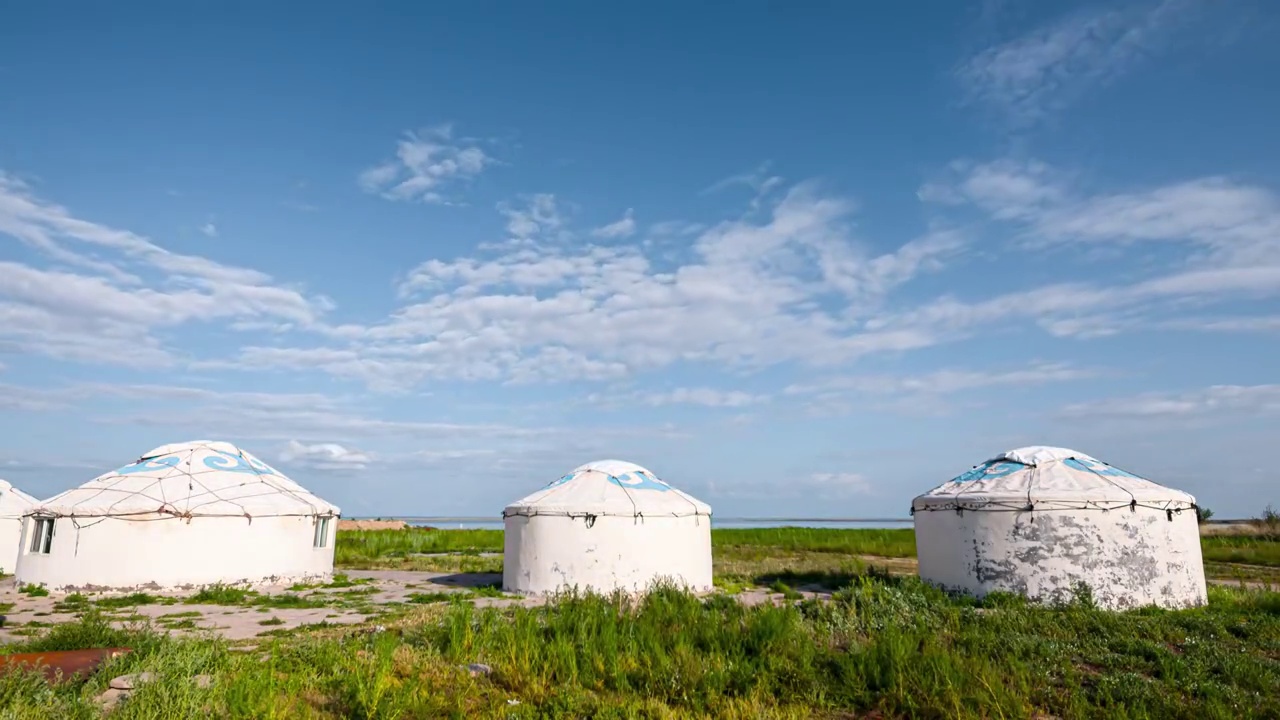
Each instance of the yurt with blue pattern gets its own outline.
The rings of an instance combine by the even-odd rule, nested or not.
[[[161,446],[116,469],[31,507],[24,518],[16,575],[19,582],[45,586],[54,592],[155,589],[192,589],[217,583],[252,585],[295,582],[332,576],[333,545],[340,509],[314,495],[278,470],[230,442],[194,441]]]
[[[920,577],[945,589],[981,597],[996,590],[1022,594],[1036,601],[1058,602],[1086,592],[1102,607],[1121,609],[1150,605],[1175,608],[1202,605],[1207,599],[1194,497],[1072,449],[1034,445],[999,454],[915,498],[912,503]]]
[[[619,460],[605,460],[584,464],[504,509],[504,590],[537,595],[572,589],[605,593],[620,589],[629,592],[644,592],[660,581],[697,591],[711,589],[712,580],[710,532],[711,507],[674,487],[643,466]]]

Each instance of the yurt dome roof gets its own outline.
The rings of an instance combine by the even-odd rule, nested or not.
[[[620,460],[601,460],[584,464],[532,494],[506,507],[502,516],[521,515],[578,515],[651,516],[678,516],[711,515],[710,506],[671,486],[644,467]]]
[[[21,518],[31,507],[39,502],[37,499],[14,487],[7,481],[0,479],[0,518]]]
[[[1154,507],[1163,510],[1181,510],[1195,507],[1195,498],[1190,494],[1158,484],[1071,449],[1046,446],[1028,446],[1004,452],[914,499],[911,511],[952,509],[987,510],[1067,509],[1109,509],[1126,506]]]
[[[339,508],[319,498],[250,453],[230,443],[217,441],[192,441],[164,445],[147,452],[135,461],[55,496],[33,508],[31,512],[61,516],[125,516],[160,513],[182,517],[227,516],[245,517],[339,515]]]

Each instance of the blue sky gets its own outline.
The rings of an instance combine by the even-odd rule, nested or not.
[[[171,441],[233,440],[353,514],[488,515],[585,461],[612,456],[637,462],[710,503],[718,515],[906,516],[910,498],[1011,446],[1062,444],[1191,493],[1220,515],[1249,516],[1280,499],[1280,479],[1265,451],[1280,429],[1280,151],[1272,124],[1279,115],[1280,12],[1263,3],[1161,0],[1080,4],[991,1],[896,4],[633,4],[298,6],[30,3],[10,9],[0,30],[0,476],[45,497]]]

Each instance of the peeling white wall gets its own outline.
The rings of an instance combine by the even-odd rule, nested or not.
[[[1127,507],[1109,510],[1057,510],[1033,512],[963,511],[916,511],[914,518],[920,577],[929,583],[980,597],[997,590],[1023,594],[1036,601],[1049,602],[1070,597],[1074,582],[1088,584],[1100,608],[1121,609],[1150,605],[1172,608],[1199,606],[1206,602],[1206,588],[1198,527],[1194,510],[1173,515],[1172,522],[1163,510]]]
[[[712,586],[712,560],[709,516],[660,517],[597,516],[589,528],[584,518],[559,515],[514,515],[505,518],[503,588],[508,591],[529,594],[545,594],[577,585],[578,589],[606,593],[619,589],[630,592],[646,591],[656,579],[664,578],[695,591],[709,590]]]
[[[50,554],[33,553],[28,550],[34,521],[29,515],[22,524],[22,543],[16,571],[16,582],[43,585],[54,592],[70,592],[78,589],[145,590],[185,589],[218,583],[289,583],[329,577],[333,572],[334,538],[339,518],[330,519],[326,547],[314,548],[315,518],[302,516],[294,517],[197,517],[188,521],[158,514],[121,518],[113,517],[57,518]]]

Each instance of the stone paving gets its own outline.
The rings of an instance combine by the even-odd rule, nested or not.
[[[327,603],[324,607],[277,607],[242,604],[230,605],[194,604],[184,601],[191,593],[151,592],[160,602],[101,609],[120,626],[145,619],[177,635],[213,631],[230,640],[244,640],[275,631],[289,630],[312,624],[360,624],[385,607],[409,602],[414,594],[455,593],[471,595],[471,590],[500,583],[501,575],[397,571],[351,571],[341,573],[359,584],[340,588],[317,587],[294,590],[284,585],[256,587],[259,597],[292,595]],[[0,630],[0,642],[11,642],[55,624],[74,620],[78,608],[65,606],[60,595],[36,596],[20,593],[12,577],[0,581],[0,603],[5,609],[6,622]],[[540,598],[475,596],[471,599],[477,606],[537,605],[544,601]],[[85,593],[90,603],[122,597],[123,593]]]

